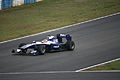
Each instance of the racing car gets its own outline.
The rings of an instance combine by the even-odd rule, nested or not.
[[[47,38],[41,41],[34,41],[30,44],[22,43],[21,42],[16,50],[14,49],[13,48],[12,53],[19,54],[28,54],[37,55],[41,55],[39,54],[43,55],[47,52],[60,51],[66,50],[70,50],[71,51],[75,49],[75,44],[73,40],[72,42],[72,37],[68,34],[58,34],[55,36],[48,35]]]

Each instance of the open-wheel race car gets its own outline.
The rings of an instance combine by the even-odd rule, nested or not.
[[[42,54],[43,56],[45,52],[61,51],[66,50],[72,50],[70,51],[74,50],[75,46],[75,44],[72,40],[72,37],[68,34],[58,34],[55,36],[50,36],[50,35],[46,37],[48,38],[41,41],[34,41],[30,44],[23,43],[19,44],[18,48],[15,50],[13,48],[12,53],[19,54],[28,54],[37,55]]]

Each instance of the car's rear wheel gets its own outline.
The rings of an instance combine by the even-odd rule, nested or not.
[[[66,45],[67,50],[74,50],[75,48],[75,43],[72,41],[68,41],[67,40]]]

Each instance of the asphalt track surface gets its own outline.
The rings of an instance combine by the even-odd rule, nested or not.
[[[74,72],[74,71],[87,67],[104,62],[114,59],[119,58],[120,56],[120,13],[116,15],[96,20],[81,24],[59,30],[54,31],[34,36],[21,39],[4,43],[0,44],[0,80],[48,80],[97,80],[120,80],[120,72],[77,72],[79,73]],[[58,33],[66,33],[71,34],[74,41],[75,41],[76,47],[74,51],[66,51],[60,52],[46,53],[45,55],[35,56],[31,56],[11,55],[11,50],[16,48],[18,44],[22,42],[29,43],[33,41],[34,40],[38,41],[44,39],[48,35],[54,35]]]

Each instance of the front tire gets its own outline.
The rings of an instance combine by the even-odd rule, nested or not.
[[[46,51],[45,45],[40,45],[38,48],[38,51],[42,54],[40,55],[44,55]]]

